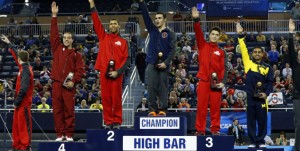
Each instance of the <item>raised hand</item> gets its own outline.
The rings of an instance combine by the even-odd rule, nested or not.
[[[193,7],[192,10],[192,18],[199,18],[200,14],[199,16],[199,12],[196,7]]]
[[[10,42],[8,38],[4,35],[2,33],[1,40],[7,44],[11,43]]]
[[[95,6],[94,0],[88,0],[90,4],[90,8],[96,7]]]
[[[240,23],[238,21],[236,24],[236,30],[238,34],[242,34],[243,30],[243,29]]]
[[[52,2],[51,9],[52,13],[52,17],[57,17],[58,12],[59,10],[57,4],[56,6],[56,2]]]
[[[295,28],[295,23],[293,19],[289,19],[289,32],[294,32]]]

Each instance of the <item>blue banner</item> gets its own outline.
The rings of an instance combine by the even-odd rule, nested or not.
[[[250,17],[256,16],[260,16],[260,17],[269,15],[268,14],[268,9],[269,5],[268,4],[268,0],[207,0],[207,16],[214,17],[223,17],[221,16],[227,17],[246,16],[252,16]]]
[[[247,136],[247,130],[248,132],[247,125],[247,117],[246,112],[222,112],[221,115],[221,121],[220,128],[221,126],[220,132],[223,133],[227,134],[228,130],[228,126],[229,128],[232,124],[234,119],[238,119],[239,121],[239,123],[245,131]],[[267,135],[271,136],[271,114],[272,113],[268,112],[267,130]]]

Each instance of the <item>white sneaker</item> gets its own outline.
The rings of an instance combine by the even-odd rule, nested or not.
[[[62,142],[64,140],[64,136],[60,136],[62,137],[57,137],[55,140],[55,142]]]
[[[253,144],[251,144],[247,147],[250,148],[255,148],[257,146]]]
[[[74,142],[74,141],[72,137],[68,137],[67,135],[66,140],[66,142]]]
[[[268,147],[264,144],[261,144],[260,143],[259,148],[265,148]]]

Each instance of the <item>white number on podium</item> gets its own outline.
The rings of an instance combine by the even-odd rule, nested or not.
[[[206,139],[207,143],[206,142],[206,147],[211,148],[213,145],[213,139],[211,137],[207,137]]]
[[[65,144],[63,143],[59,146],[58,151],[66,151],[65,148]]]
[[[107,141],[114,141],[114,131],[108,131],[107,134],[108,136]]]

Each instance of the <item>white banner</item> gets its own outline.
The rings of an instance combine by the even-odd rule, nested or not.
[[[197,151],[197,137],[195,136],[123,136],[123,150],[126,151],[141,151],[145,150],[150,151],[176,151]]]
[[[274,105],[283,104],[283,96],[282,92],[277,92],[275,93],[270,93],[270,94],[267,98],[269,105]]]
[[[140,129],[180,129],[180,118],[178,117],[141,117],[140,120]]]

